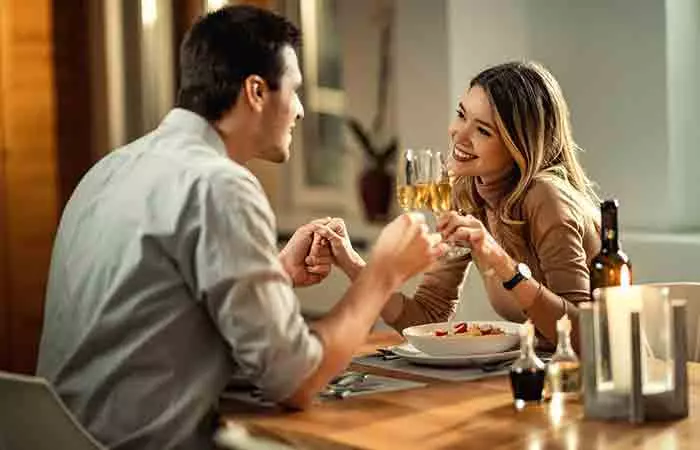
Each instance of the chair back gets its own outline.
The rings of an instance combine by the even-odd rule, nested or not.
[[[685,299],[687,303],[686,309],[687,319],[687,329],[688,339],[687,343],[688,353],[688,361],[700,362],[700,282],[671,282],[669,283],[651,283],[649,285],[669,287],[669,299]]]
[[[36,377],[9,373],[0,371],[0,450],[48,450],[60,449],[83,450],[105,450],[75,419],[46,380]]]

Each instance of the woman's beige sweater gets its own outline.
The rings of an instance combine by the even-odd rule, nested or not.
[[[589,264],[600,248],[599,234],[594,222],[583,217],[574,206],[574,200],[570,198],[552,182],[538,179],[526,192],[522,206],[525,236],[527,245],[522,258],[517,258],[529,266],[534,278],[563,299],[574,304],[589,300]],[[463,258],[441,263],[434,270],[427,272],[412,298],[404,296],[402,313],[390,324],[399,331],[408,326],[446,320],[455,307],[463,279],[472,262],[471,255]],[[522,322],[527,318],[517,301],[495,276],[483,276],[484,285],[491,305],[500,316],[509,321]],[[502,222],[495,214],[498,203],[512,187],[512,183],[508,178],[495,183],[477,185],[477,191],[486,204],[486,227],[497,241],[503,246]],[[545,315],[544,320],[554,324],[561,314],[553,311]],[[480,267],[479,261],[475,259],[475,264],[482,274],[488,268]]]

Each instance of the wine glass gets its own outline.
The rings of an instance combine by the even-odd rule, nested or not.
[[[417,177],[416,170],[417,156],[415,151],[411,149],[406,149],[399,158],[396,179],[396,193],[398,203],[403,212],[409,212],[414,209],[415,187]]]
[[[425,148],[415,152],[415,181],[413,205],[414,209],[423,211],[424,213],[432,211],[434,177],[433,173],[434,169],[434,161],[433,163],[434,154],[431,149]]]
[[[445,151],[431,151],[431,183],[430,208],[437,219],[440,215],[452,210],[456,210],[454,203],[453,186],[453,179],[455,178],[450,176],[449,167],[449,158]],[[466,243],[458,241],[448,243],[448,249],[443,256],[446,259],[452,259],[465,256],[471,252]]]

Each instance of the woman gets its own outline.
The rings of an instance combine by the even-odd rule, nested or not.
[[[488,68],[474,78],[460,100],[454,120],[450,126],[452,169],[456,179],[454,195],[460,208],[469,214],[448,213],[438,219],[438,229],[447,241],[468,241],[472,254],[459,260],[448,261],[426,275],[412,299],[396,293],[382,312],[383,319],[398,330],[415,324],[445,320],[454,309],[464,275],[473,262],[482,273],[488,297],[495,311],[506,320],[520,322],[530,318],[541,335],[552,344],[556,342],[556,321],[565,311],[576,319],[578,302],[589,300],[589,263],[599,250],[598,199],[576,157],[578,149],[572,137],[568,108],[558,83],[546,69],[535,63],[512,62]]]

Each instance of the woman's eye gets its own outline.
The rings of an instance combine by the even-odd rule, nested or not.
[[[456,110],[457,115],[460,119],[464,119],[465,117],[464,113],[460,110]]]
[[[490,137],[491,135],[491,133],[486,129],[482,127],[478,127],[477,130],[478,128],[479,133],[485,136]]]

